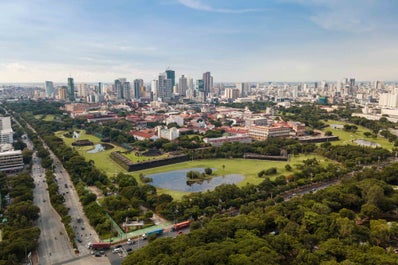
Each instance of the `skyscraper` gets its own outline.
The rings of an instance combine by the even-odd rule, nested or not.
[[[139,99],[140,97],[140,93],[141,89],[144,85],[144,83],[142,79],[135,79],[133,84],[134,96],[132,96],[136,99]]]
[[[167,79],[170,79],[171,81],[171,89],[172,87],[172,90],[175,85],[175,71],[171,70],[166,70],[166,73],[165,71]]]
[[[101,95],[103,94],[103,85],[100,81],[98,84],[98,94]]]
[[[130,88],[130,83],[126,81],[126,78],[120,78],[116,80],[115,81],[115,87],[116,91],[117,99],[121,99],[130,100],[131,98],[130,94],[131,86]]]
[[[207,72],[203,73],[203,86],[204,98],[204,102],[208,98],[211,93],[213,89],[213,79],[210,72]]]
[[[163,101],[167,101],[171,99],[173,91],[172,80],[172,79],[167,78],[167,73],[160,73],[158,77],[157,96],[158,100],[159,98]],[[173,71],[172,71],[173,73],[175,72]]]
[[[75,99],[74,82],[72,77],[69,77],[68,80],[68,87],[67,92],[69,101],[73,102]]]
[[[54,86],[52,81],[45,81],[45,93],[47,98],[51,98],[54,97]]]
[[[181,96],[185,96],[186,94],[186,92],[188,88],[187,78],[183,75],[182,75],[179,80],[178,87],[178,91],[177,91]]]

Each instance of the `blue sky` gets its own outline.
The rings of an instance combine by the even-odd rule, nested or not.
[[[41,82],[48,80],[64,83],[70,74],[78,82],[108,82],[120,77],[125,77],[130,80],[142,77],[147,83],[168,68],[175,70],[177,76],[184,75],[199,79],[203,72],[211,71],[215,82],[266,81],[302,81],[337,80],[343,77],[354,77],[358,80],[398,80],[398,1],[394,0],[111,0],[0,0],[0,82]]]

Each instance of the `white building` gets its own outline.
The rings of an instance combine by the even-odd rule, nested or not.
[[[158,137],[160,138],[167,139],[171,141],[177,139],[179,136],[179,130],[175,127],[169,128],[171,129],[164,128],[161,126],[159,126],[157,127],[158,131]]]
[[[17,150],[15,151],[11,151],[1,152],[0,155],[0,171],[3,172],[18,171],[22,170],[24,166],[22,154],[21,150]]]
[[[10,117],[0,117],[0,144],[12,144],[13,142],[13,131],[11,125],[11,121]]]
[[[171,123],[176,123],[179,127],[180,125],[180,127],[184,125],[184,120],[181,116],[177,115],[171,115],[164,121],[166,121],[166,125],[169,125]]]

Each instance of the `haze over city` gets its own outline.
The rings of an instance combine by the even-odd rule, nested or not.
[[[150,81],[160,72],[169,67],[175,70],[178,77],[182,74],[200,78],[203,72],[211,71],[216,81],[291,81],[336,80],[346,76],[355,76],[357,80],[396,80],[398,54],[397,19],[398,1],[388,1],[336,0],[332,1],[316,0],[231,1],[189,0],[83,1],[17,0],[0,2],[2,13],[0,20],[0,82],[42,82],[47,79],[63,83],[69,75],[82,82],[111,82],[119,77],[138,78]]]

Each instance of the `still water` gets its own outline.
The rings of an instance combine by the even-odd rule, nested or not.
[[[204,180],[200,183],[195,183],[188,185],[187,181],[186,172],[193,171],[204,172],[204,168],[190,168],[181,170],[171,171],[147,175],[145,175],[154,181],[150,184],[156,187],[171,190],[189,192],[200,192],[210,190],[214,190],[218,186],[222,184],[235,184],[240,182],[244,180],[244,176],[240,174],[232,174],[221,176],[214,177],[208,180]]]

